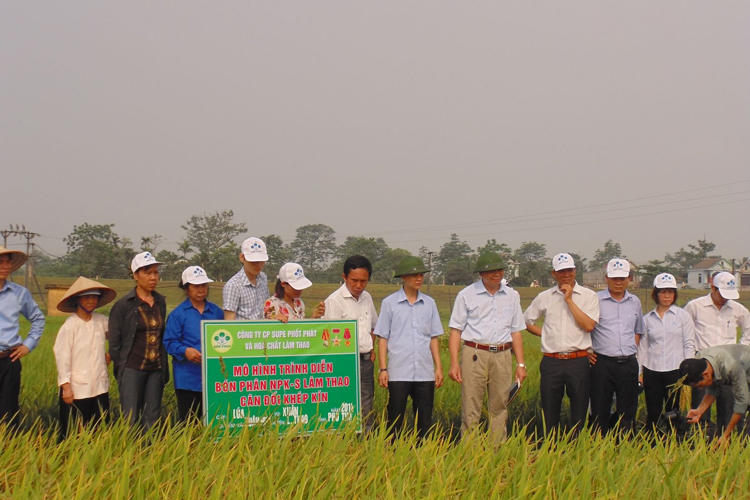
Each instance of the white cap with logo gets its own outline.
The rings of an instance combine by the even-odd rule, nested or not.
[[[654,282],[654,287],[658,289],[671,288],[676,289],[677,285],[674,276],[668,273],[661,273],[655,277]]]
[[[131,270],[134,274],[138,270],[143,267],[149,266],[157,264],[162,264],[162,262],[158,262],[153,255],[149,252],[143,252],[138,254],[132,259],[131,264]]]
[[[718,289],[720,294],[724,299],[731,300],[735,300],[739,298],[739,294],[735,278],[731,273],[726,272],[722,272],[713,277],[713,285]]]
[[[607,277],[612,278],[622,278],[629,277],[630,273],[630,265],[628,261],[624,259],[615,258],[609,261],[607,265]]]
[[[183,271],[181,280],[183,285],[188,284],[198,285],[213,282],[213,280],[209,279],[204,269],[199,266],[190,266]]]
[[[574,260],[570,254],[564,253],[559,253],[553,257],[552,262],[553,267],[554,271],[558,271],[566,269],[575,268],[575,264]]]
[[[296,263],[285,263],[279,271],[278,279],[283,282],[287,283],[296,290],[303,290],[311,286],[312,282],[305,277],[302,267]]]
[[[260,239],[256,237],[250,237],[243,241],[241,251],[246,261],[251,262],[265,262],[269,260],[265,243]]]

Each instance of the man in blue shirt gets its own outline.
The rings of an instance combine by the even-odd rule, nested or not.
[[[392,433],[397,434],[403,425],[408,397],[412,397],[412,405],[416,414],[416,421],[419,439],[423,438],[430,428],[434,401],[434,390],[443,384],[443,376],[437,338],[443,331],[435,301],[419,291],[424,281],[424,275],[428,270],[421,259],[414,257],[407,257],[400,262],[396,270],[395,277],[402,277],[404,287],[383,300],[380,313],[374,333],[379,339],[378,349],[380,370],[379,384],[390,391],[387,410],[388,424]]]
[[[21,378],[21,359],[36,347],[45,325],[44,316],[27,289],[8,280],[9,276],[23,265],[27,259],[27,255],[20,251],[8,250],[0,245],[0,419],[16,427],[19,420],[19,401]],[[31,324],[30,332],[24,341],[19,334],[19,318],[22,314]]]
[[[507,287],[503,282],[505,264],[499,253],[489,252],[479,256],[475,270],[480,276],[480,280],[462,290],[457,296],[449,324],[451,329],[449,345],[450,355],[450,378],[461,384],[461,430],[462,436],[479,425],[484,395],[487,393],[491,435],[496,448],[506,439],[508,414],[507,407],[510,387],[514,380],[521,382],[527,377],[521,331],[526,328],[518,292]],[[514,375],[511,352],[515,355],[518,364]],[[464,345],[459,364],[459,349],[462,341]]]
[[[591,371],[591,409],[594,426],[604,433],[608,432],[613,395],[616,395],[617,415],[621,417],[620,427],[624,430],[633,430],[638,402],[638,381],[639,365],[636,357],[638,344],[643,333],[643,318],[641,302],[637,297],[626,291],[630,280],[630,265],[627,260],[618,258],[608,261],[606,278],[608,289],[598,292],[600,315],[599,321],[591,333],[593,352],[589,358],[593,365]]]

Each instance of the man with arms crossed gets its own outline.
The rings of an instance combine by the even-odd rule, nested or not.
[[[696,350],[701,351],[707,348],[722,345],[737,344],[737,326],[741,327],[742,335],[741,344],[750,344],[750,314],[747,308],[735,301],[739,296],[734,276],[727,272],[720,272],[715,274],[710,282],[711,291],[708,295],[692,300],[685,306],[685,310],[695,322],[695,340]],[[732,415],[733,401],[731,387],[720,385],[715,396],[717,411],[717,425],[722,429],[727,426]],[[692,407],[696,408],[704,399],[706,390],[699,386],[694,386],[692,390]],[[710,411],[702,413],[702,421],[708,422],[710,415]]]
[[[378,315],[375,309],[371,295],[365,290],[369,282],[372,271],[371,262],[366,257],[359,255],[348,257],[344,263],[342,276],[344,284],[325,300],[325,314],[322,319],[345,319],[358,320],[358,349],[360,360],[361,403],[364,427],[365,432],[370,432],[373,421],[374,379],[373,375],[375,355],[373,330],[377,322]]]
[[[267,250],[264,242],[258,238],[250,237],[243,242],[239,259],[244,266],[238,273],[228,280],[223,289],[223,304],[224,316],[226,320],[264,320],[264,303],[269,297],[268,281],[266,274],[261,271],[268,260]]]
[[[521,332],[525,327],[519,294],[503,283],[505,264],[499,254],[492,252],[480,255],[474,272],[479,272],[480,280],[462,290],[457,296],[449,324],[451,330],[449,342],[450,358],[449,378],[461,384],[461,432],[463,436],[479,424],[484,396],[487,392],[490,421],[490,430],[495,448],[505,441],[507,434],[507,405],[510,387],[514,379],[521,382],[527,377]],[[518,364],[513,377],[511,351],[515,356]],[[462,339],[464,344],[459,365],[459,350]]]
[[[566,252],[555,256],[552,261],[553,268],[552,275],[558,285],[540,293],[525,312],[526,329],[534,335],[541,336],[543,358],[540,364],[541,380],[540,384],[541,402],[544,416],[545,434],[549,433],[559,425],[562,399],[566,392],[570,401],[571,423],[577,433],[585,420],[589,402],[590,388],[590,376],[588,351],[591,347],[591,333],[599,319],[599,301],[596,293],[577,284],[574,259]],[[545,319],[542,329],[534,324],[543,315]]]

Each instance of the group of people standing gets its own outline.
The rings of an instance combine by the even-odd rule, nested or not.
[[[700,356],[707,347],[737,343],[736,327],[742,327],[742,344],[750,344],[750,312],[734,300],[739,297],[731,273],[714,275],[709,295],[690,302],[684,310],[677,307],[677,282],[672,274],[657,275],[651,295],[657,307],[644,316],[640,299],[627,291],[631,266],[626,259],[611,259],[606,268],[607,289],[597,293],[576,283],[575,259],[563,252],[552,259],[552,275],[557,285],[539,294],[523,312],[519,294],[504,281],[505,263],[498,253],[481,254],[474,268],[480,279],[458,293],[449,321],[450,378],[461,385],[461,435],[477,430],[486,394],[491,437],[496,446],[506,440],[509,390],[514,381],[521,385],[526,377],[522,331],[541,337],[541,402],[545,432],[553,432],[560,424],[562,398],[569,396],[572,429],[577,433],[590,413],[593,427],[604,434],[615,421],[624,429],[633,429],[640,383],[645,390],[648,424],[653,427],[663,411],[678,408],[673,387],[688,371],[684,360]],[[202,416],[200,324],[202,320],[299,320],[307,315],[301,292],[312,285],[299,264],[289,262],[280,268],[272,296],[263,269],[269,257],[263,240],[252,237],[243,242],[239,258],[243,268],[224,285],[222,308],[208,300],[208,285],[212,281],[200,266],[189,266],[182,274],[180,285],[186,297],[167,317],[166,299],[157,292],[160,263],[148,251],[137,254],[130,263],[135,287],[113,305],[108,319],[94,310],[115,300],[113,289],[81,276],[58,303],[58,309],[71,314],[58,333],[54,349],[58,370],[61,427],[64,435],[74,414],[85,422],[107,418],[109,406],[108,364],[113,362],[123,416],[145,430],[154,425],[161,416],[163,390],[169,379],[168,355],[172,357],[174,383],[180,420]],[[402,279],[402,287],[383,300],[379,315],[367,288],[373,265],[364,256],[354,255],[344,261],[341,287],[313,308],[312,318],[357,320],[362,412],[365,430],[372,428],[376,358],[379,385],[388,389],[387,418],[392,433],[402,429],[409,397],[412,401],[418,436],[423,437],[431,427],[435,390],[444,384],[438,337],[444,333],[435,300],[420,292],[428,269],[418,257],[407,257],[398,264],[395,276]],[[0,248],[0,413],[12,422],[18,416],[21,358],[34,349],[44,328],[44,317],[26,289],[6,279],[27,259],[24,253]],[[737,389],[720,377],[736,354],[713,366],[709,385],[694,366],[687,382],[695,385],[691,419],[707,418],[706,404],[717,400],[719,425],[733,429],[738,411]],[[31,329],[25,341],[18,334],[19,314],[31,321]],[[749,370],[745,386],[744,412],[750,400],[748,391]]]

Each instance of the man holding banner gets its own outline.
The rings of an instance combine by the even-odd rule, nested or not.
[[[371,276],[372,270],[371,262],[366,257],[358,255],[348,257],[344,263],[342,277],[344,284],[325,300],[325,314],[322,319],[350,319],[357,320],[358,325],[358,350],[360,359],[361,407],[365,432],[369,432],[373,424],[374,378],[373,374],[375,355],[373,330],[377,322],[378,316],[371,295],[365,290]]]

